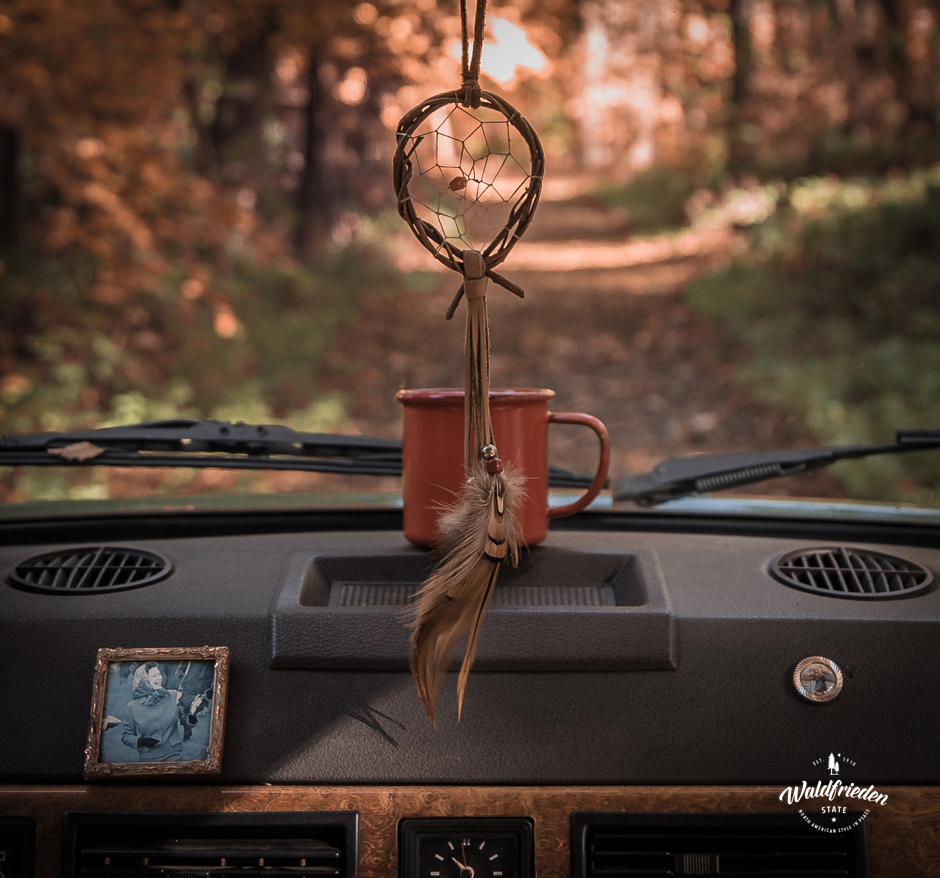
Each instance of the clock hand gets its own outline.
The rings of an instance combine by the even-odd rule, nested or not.
[[[474,878],[474,870],[467,865],[466,843],[462,841],[461,843],[461,847],[463,862],[461,863],[454,858],[455,860],[461,868],[461,878]]]

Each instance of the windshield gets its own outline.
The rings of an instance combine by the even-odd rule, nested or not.
[[[497,270],[526,296],[489,284],[492,386],[553,389],[552,411],[595,415],[610,431],[610,479],[645,473],[665,457],[892,442],[898,429],[940,427],[940,140],[936,12],[930,4],[616,3],[599,0],[491,3],[482,55],[481,87],[517,107],[539,136],[546,161],[532,223]],[[214,419],[397,439],[402,436],[399,390],[464,386],[464,309],[444,319],[461,278],[431,255],[398,215],[391,167],[399,121],[413,106],[461,84],[459,5],[410,0],[353,4],[134,0],[62,5],[15,0],[0,15],[0,434],[83,430],[172,418]],[[217,502],[343,505],[354,494],[396,504],[400,478],[273,470],[0,466],[0,498],[10,510],[35,501],[122,501],[214,495]],[[432,125],[447,196],[421,197],[443,234],[477,246],[499,232],[492,214],[537,173],[469,110]],[[838,462],[831,468],[733,489],[749,512],[760,497],[835,500],[858,512],[860,502],[940,508],[940,451]],[[594,434],[574,426],[551,426],[549,463],[591,475],[598,455]],[[473,184],[480,139],[498,159],[502,183]]]

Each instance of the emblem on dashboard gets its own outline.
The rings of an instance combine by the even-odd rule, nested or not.
[[[804,659],[797,664],[793,673],[793,683],[798,693],[807,700],[814,702],[824,702],[832,700],[841,692],[843,685],[843,674],[837,664],[830,659],[820,656],[813,656]]]

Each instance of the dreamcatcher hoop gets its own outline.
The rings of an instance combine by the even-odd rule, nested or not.
[[[435,112],[447,106],[468,107],[477,96],[467,86],[459,90],[435,95],[406,113],[399,122],[396,134],[397,146],[393,162],[393,182],[397,196],[399,214],[422,244],[439,262],[464,276],[465,270],[463,251],[438,229],[418,215],[409,187],[414,173],[412,158],[424,135],[414,136],[420,125]],[[532,221],[540,197],[544,170],[544,153],[537,134],[525,118],[504,99],[490,92],[479,90],[479,106],[497,112],[520,134],[528,149],[530,164],[527,182],[512,205],[507,219],[492,241],[481,251],[485,265],[485,276],[495,283],[522,298],[525,291],[492,269],[503,262]],[[448,319],[453,316],[462,294],[462,289],[452,302],[447,314]]]

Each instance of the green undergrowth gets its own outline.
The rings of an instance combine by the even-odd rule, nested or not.
[[[684,206],[696,188],[689,175],[680,170],[662,166],[637,174],[625,183],[614,183],[604,180],[597,180],[589,193],[606,206],[621,215],[632,234],[649,234],[676,229],[689,223]]]
[[[893,442],[896,428],[940,428],[940,172],[933,170],[889,180],[814,178],[793,182],[776,212],[753,232],[748,254],[690,283],[685,295],[693,307],[713,318],[723,338],[721,356],[741,363],[735,374],[756,398],[798,416],[821,445]],[[940,451],[872,458],[840,464],[834,471],[854,498],[927,503],[940,503]]]

